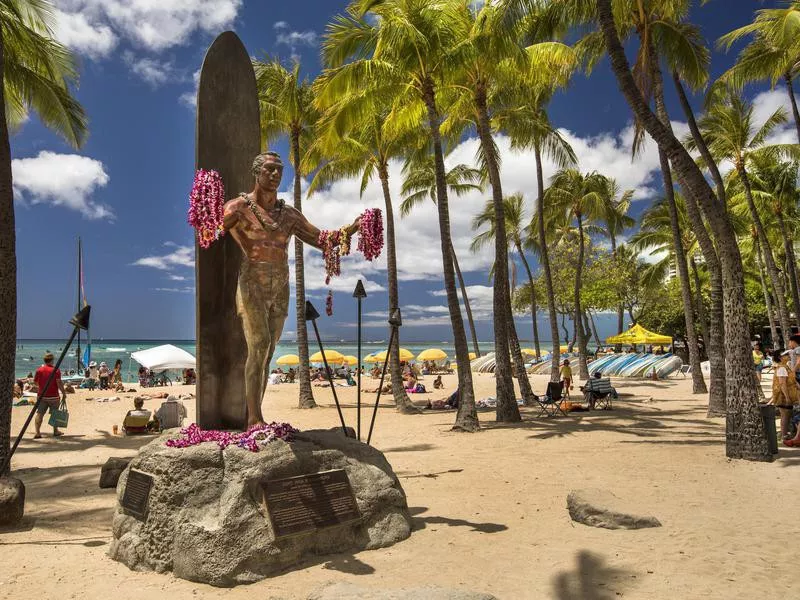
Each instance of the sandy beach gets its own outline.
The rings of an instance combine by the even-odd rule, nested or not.
[[[135,573],[106,557],[116,492],[98,489],[100,466],[111,456],[129,457],[154,438],[113,436],[112,429],[132,406],[133,393],[122,394],[119,402],[100,403],[84,399],[99,394],[83,391],[70,396],[71,422],[64,438],[32,440],[29,432],[12,465],[27,487],[26,517],[21,528],[0,532],[0,598],[57,598],[112,597],[116,600],[150,597],[304,598],[329,580],[383,589],[430,584],[491,593],[502,599],[722,598],[796,598],[793,512],[781,508],[792,505],[800,480],[790,467],[800,465],[800,451],[783,448],[774,464],[726,460],[724,453],[724,422],[705,418],[705,396],[691,396],[691,379],[614,382],[623,395],[611,411],[576,413],[557,419],[536,418],[536,410],[524,407],[522,424],[497,425],[492,411],[480,412],[483,431],[473,434],[452,433],[453,412],[430,412],[417,416],[400,416],[388,404],[379,411],[373,443],[387,455],[404,487],[415,525],[411,538],[388,549],[320,557],[284,574],[253,585],[222,590],[152,573]],[[565,500],[570,490],[587,487],[604,488],[641,507],[641,513],[655,515],[664,527],[634,531],[596,529],[571,522]],[[301,429],[335,427],[338,421],[330,390],[314,388],[319,409],[307,411],[296,409],[296,386],[286,385],[269,389],[263,405],[267,419],[287,421]],[[355,389],[338,388],[349,424],[355,424]],[[495,395],[492,375],[474,375],[477,398]],[[412,397],[416,402],[446,397],[455,387],[455,376],[447,376],[445,392]],[[14,407],[13,422],[17,432],[30,408]],[[534,390],[542,394],[547,379],[532,376]],[[193,387],[175,386],[171,393],[189,393]],[[194,418],[194,402],[188,400],[189,422]],[[145,407],[156,409],[161,400],[150,400]]]

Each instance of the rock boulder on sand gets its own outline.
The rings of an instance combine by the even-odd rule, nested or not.
[[[584,489],[570,492],[567,499],[568,510],[572,520],[590,526],[609,529],[637,529],[655,527],[661,527],[659,520],[652,516],[643,516],[636,513],[638,507],[622,500],[609,491],[596,489]]]
[[[21,480],[13,477],[2,477],[0,480],[0,526],[13,525],[21,521],[24,514],[25,496],[25,487]]]
[[[131,459],[129,458],[110,457],[102,467],[99,482],[99,488],[115,488],[122,473],[127,467]]]
[[[314,430],[297,434],[292,442],[273,441],[256,453],[232,446],[222,450],[215,442],[184,448],[172,448],[164,445],[169,433],[144,446],[121,476],[117,490],[119,502],[123,497],[131,468],[153,475],[147,515],[143,521],[128,514],[118,505],[113,524],[113,539],[109,551],[110,556],[135,570],[164,572],[171,571],[179,578],[221,586],[230,586],[257,581],[289,568],[300,566],[301,561],[313,556],[386,547],[410,537],[411,523],[404,491],[384,455],[368,445],[346,437],[338,430]],[[334,470],[345,469],[362,518],[358,521],[276,540],[260,487],[265,481]]]

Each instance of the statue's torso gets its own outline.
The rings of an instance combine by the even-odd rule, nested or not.
[[[225,214],[238,214],[238,220],[230,231],[236,241],[249,261],[259,263],[276,263],[288,265],[288,245],[296,225],[295,210],[279,200],[271,211],[266,211],[260,207],[256,206],[255,210],[260,211],[265,227],[248,204],[246,197],[240,196],[226,203],[225,208]]]

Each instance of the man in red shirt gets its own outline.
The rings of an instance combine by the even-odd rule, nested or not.
[[[35,426],[35,432],[34,439],[38,439],[42,437],[40,430],[44,415],[49,410],[57,409],[61,400],[66,400],[66,392],[61,377],[60,370],[55,369],[55,376],[46,390],[44,387],[54,369],[53,365],[54,355],[48,351],[43,357],[44,364],[37,369],[34,376],[34,380],[38,387],[39,391],[42,396],[37,411],[36,417],[34,422]],[[54,427],[54,438],[64,434]]]

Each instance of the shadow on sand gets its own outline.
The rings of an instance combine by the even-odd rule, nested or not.
[[[556,573],[553,579],[553,597],[559,600],[611,600],[623,595],[636,575],[631,571],[607,566],[603,557],[587,551],[580,551],[576,556],[576,564],[574,568]]]

